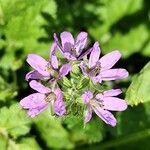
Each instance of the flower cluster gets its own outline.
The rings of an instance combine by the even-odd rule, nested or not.
[[[30,117],[34,117],[49,107],[50,107],[53,114],[60,116],[64,116],[67,112],[66,107],[67,102],[64,97],[65,90],[64,92],[61,88],[61,85],[59,85],[59,81],[67,75],[71,73],[74,62],[77,64],[85,78],[89,80],[89,84],[91,81],[93,85],[101,85],[103,81],[107,81],[126,78],[128,74],[127,70],[121,68],[117,69],[112,68],[121,57],[121,53],[117,50],[110,52],[99,59],[101,51],[98,42],[95,42],[91,48],[87,48],[87,38],[88,34],[85,32],[80,32],[75,40],[70,32],[62,32],[60,35],[60,41],[56,34],[54,34],[54,41],[51,47],[50,52],[50,58],[48,62],[40,56],[35,54],[29,54],[26,60],[28,63],[34,70],[33,70],[26,74],[26,79],[29,83],[30,87],[36,91],[36,92],[24,98],[20,101],[20,104],[23,108],[28,109],[28,114]],[[89,122],[92,117],[92,113],[95,112],[105,123],[115,127],[117,121],[113,115],[110,111],[124,111],[127,107],[126,101],[116,97],[118,95],[121,93],[121,89],[113,89],[104,91],[101,91],[89,88],[88,83],[87,85],[79,96],[82,100],[82,106],[84,106],[84,123]],[[59,61],[56,55],[56,50],[59,50],[64,59],[63,63]]]

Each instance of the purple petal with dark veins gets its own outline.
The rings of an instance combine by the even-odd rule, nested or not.
[[[31,88],[39,92],[40,93],[44,93],[44,94],[52,92],[51,91],[51,89],[47,87],[46,87],[40,83],[35,80],[32,80],[29,84]]]
[[[58,88],[54,90],[55,96],[56,94],[56,99],[54,103],[54,112],[59,116],[63,116],[66,112],[65,104],[63,100],[63,96],[62,91]]]
[[[47,78],[38,72],[39,71],[34,70],[29,72],[28,72],[25,77],[25,80],[29,81],[31,79],[43,79]],[[47,79],[49,78],[48,76]]]
[[[50,63],[54,69],[58,69],[58,62],[55,52],[57,47],[56,43],[53,43],[50,50]]]
[[[85,91],[83,95],[82,93],[82,98],[84,103],[86,104],[90,102],[90,101],[93,97],[93,93],[90,91],[86,91],[86,93]]]
[[[105,109],[113,111],[123,111],[127,109],[127,105],[128,106],[126,101],[119,98],[113,97],[105,97],[101,100],[103,100],[103,106],[104,104],[103,109]]]
[[[99,43],[97,42],[95,42],[93,46],[93,50],[91,52],[89,60],[89,68],[91,68],[95,66],[99,59],[100,54],[100,50]]]
[[[83,61],[80,63],[80,67],[82,71],[82,73],[86,76],[88,76],[88,71],[87,73],[86,68]]]
[[[113,114],[108,111],[103,109],[100,107],[97,107],[93,108],[94,112],[107,124],[111,125],[112,127],[116,126],[117,121],[115,117],[114,118]]]
[[[117,50],[113,51],[103,56],[100,60],[101,67],[101,71],[107,70],[113,67],[120,58],[121,57],[121,53]]]
[[[88,34],[85,32],[80,32],[77,37],[76,39],[75,46],[77,56],[79,56],[80,55],[82,51],[85,47],[87,43],[87,38]]]
[[[74,39],[71,33],[69,32],[65,32],[67,31],[63,32],[60,34],[60,36],[63,49],[63,52],[68,52],[72,49],[70,48],[73,48],[75,43],[74,40]]]
[[[65,64],[60,68],[59,73],[59,79],[67,75],[71,70],[71,65],[69,64]]]
[[[48,105],[47,104],[44,100],[46,98],[45,94],[39,93],[36,93],[32,94],[24,98],[20,101],[20,104],[23,108],[28,109],[32,109],[40,107],[44,105]]]
[[[85,111],[84,119],[84,123],[86,123],[90,121],[92,117],[92,109],[89,105],[88,108],[86,112]]]
[[[41,74],[44,76],[49,76],[49,73],[46,69],[46,68],[48,64],[48,62],[40,56],[35,54],[29,54],[27,58],[27,61],[30,65],[32,67],[36,70]]]

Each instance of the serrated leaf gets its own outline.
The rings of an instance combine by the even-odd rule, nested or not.
[[[17,90],[14,84],[13,83],[11,84],[12,83],[7,83],[2,77],[1,75],[0,77],[0,101],[4,101],[9,100],[13,98],[17,95]]]
[[[20,150],[42,150],[35,139],[36,138],[22,138],[24,139],[20,139],[22,140],[18,143],[19,147]]]
[[[127,100],[129,105],[133,106],[134,105],[138,105],[139,103],[143,103],[150,102],[150,62],[145,65],[145,66],[141,71],[133,80],[127,91],[126,96],[126,100]]]
[[[60,149],[73,148],[74,146],[72,142],[70,140],[68,132],[62,127],[61,122],[51,116],[49,110],[47,110],[39,116],[34,120],[36,129],[40,136],[45,142],[46,146],[50,148]]]
[[[16,138],[22,135],[24,135],[28,133],[30,129],[30,121],[28,117],[27,119],[27,116],[23,110],[22,110],[18,104],[14,104],[10,106],[10,108],[3,107],[0,111],[0,128],[4,128],[8,133],[9,134],[13,137]]]
[[[68,128],[69,128],[70,131],[71,129],[71,134],[70,132],[73,141],[77,143],[78,141],[81,144],[85,144],[99,142],[103,139],[103,127],[100,120],[98,119],[100,118],[93,118],[89,123],[85,125],[85,126],[84,128],[83,117],[77,116],[70,116],[66,118],[64,122],[66,123]]]
[[[19,51],[21,55],[21,58],[24,58],[27,54],[28,53],[36,52],[45,56],[48,57],[47,53],[49,48],[49,43],[44,41],[43,42],[39,42],[40,37],[41,38],[47,38],[47,35],[43,27],[46,23],[46,22],[42,16],[41,12],[45,12],[56,17],[56,5],[54,0],[48,1],[50,0],[38,0],[35,4],[34,0],[16,0],[12,1],[8,0],[1,0],[0,7],[0,11],[2,15],[2,19],[4,23],[2,25],[2,29],[1,27],[2,32],[6,38],[5,39],[2,43],[5,47],[5,53],[0,62],[2,68],[6,68],[7,66],[7,69],[12,68],[10,69],[16,70],[21,67],[22,63],[22,61],[18,60],[18,56],[16,59],[16,51]],[[11,57],[9,62],[4,58],[10,55],[10,53],[12,53],[12,57]]]

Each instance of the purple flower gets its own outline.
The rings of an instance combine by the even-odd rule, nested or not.
[[[29,79],[50,79],[52,81],[57,80],[63,77],[68,74],[71,70],[71,66],[70,64],[66,64],[62,65],[59,69],[58,62],[57,58],[55,54],[56,47],[57,47],[55,43],[53,43],[53,44],[50,51],[50,61],[47,61],[40,56],[35,54],[29,54],[27,58],[27,62],[29,63],[31,67],[35,69],[36,70],[30,71],[31,72],[27,73],[26,78],[27,82]]]
[[[86,64],[82,61],[80,64],[80,67],[85,76],[89,76],[94,82],[100,82],[100,83],[104,80],[113,80],[120,79],[128,77],[128,73],[126,69],[111,69],[116,63],[120,58],[121,57],[121,53],[117,50],[111,52],[107,54],[101,58],[99,59],[100,54],[100,50],[99,43],[97,42],[95,42],[94,46],[93,44],[93,49],[90,55],[89,61],[88,64]]]
[[[61,44],[60,44],[56,34],[54,34],[54,39],[57,44],[57,45],[61,52],[64,56],[66,58],[69,60],[75,60],[80,59],[85,55],[89,53],[91,49],[87,49],[89,50],[83,52],[83,49],[86,47],[87,39],[88,34],[85,32],[80,32],[77,37],[75,41],[71,33],[65,31],[60,34]]]
[[[105,123],[110,125],[114,127],[115,126],[116,126],[117,121],[113,115],[110,111],[125,111],[123,110],[127,109],[127,104],[125,100],[120,99],[114,96],[120,95],[121,91],[120,89],[111,89],[113,90],[109,90],[102,93],[100,93],[95,96],[93,94],[91,91],[86,91],[82,96],[82,98],[85,105],[86,103],[87,109],[84,120],[85,123],[89,122],[92,117],[92,112],[94,111]]]
[[[37,93],[32,94],[24,98],[20,101],[20,104],[23,108],[28,109],[28,114],[30,117],[34,117],[43,111],[48,108],[49,105],[51,105],[53,109],[53,110],[58,116],[62,116],[64,115],[66,111],[65,107],[65,103],[63,101],[63,96],[62,91],[58,88],[51,90],[50,88],[46,87],[40,83],[34,80],[32,80],[29,84],[31,88],[37,91]]]

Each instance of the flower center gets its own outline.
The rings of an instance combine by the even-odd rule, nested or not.
[[[71,47],[70,52],[73,56],[74,56],[78,55],[76,53],[76,48],[75,47]]]
[[[44,99],[46,103],[48,103],[55,100],[56,98],[56,97],[55,93],[52,92]]]
[[[98,62],[94,67],[90,68],[88,72],[91,77],[95,77],[96,76],[100,73],[101,67],[100,63]]]
[[[46,67],[45,71],[48,71],[52,77],[57,78],[59,74],[57,70],[56,70],[48,63]]]
[[[98,100],[95,98],[90,100],[90,104],[94,107],[101,107],[102,109],[103,105],[104,107],[103,100]]]

